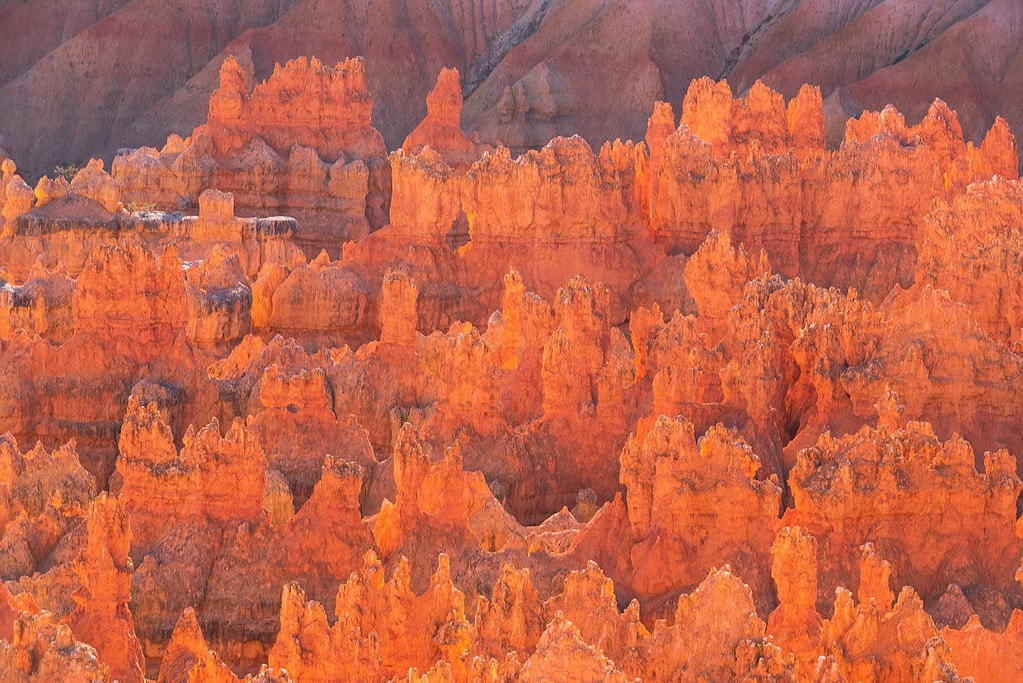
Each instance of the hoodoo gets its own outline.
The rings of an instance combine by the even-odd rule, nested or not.
[[[428,2],[246,3],[227,11],[219,0],[168,5],[139,0],[42,17],[31,3],[0,3],[0,226],[0,683],[62,680],[251,683],[355,681],[1017,681],[1023,673],[1023,431],[1023,188],[1012,124],[1023,125],[1014,81],[1017,34],[992,36],[990,25],[1023,27],[1011,2],[960,2],[933,13],[919,3],[636,3],[625,10],[576,2]],[[134,28],[150,42],[139,65],[117,50],[117,35]],[[971,87],[935,87],[937,71]],[[76,80],[87,70],[103,107]]]

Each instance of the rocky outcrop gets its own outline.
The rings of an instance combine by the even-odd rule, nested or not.
[[[216,636],[211,636],[211,647],[240,664],[254,669],[265,660],[278,630],[278,613],[289,606],[277,602],[278,595],[267,596],[261,587],[296,581],[306,587],[310,597],[330,610],[334,607],[337,585],[361,566],[362,555],[372,546],[372,537],[361,516],[359,500],[364,473],[361,466],[328,456],[324,460],[319,480],[309,497],[290,518],[237,525],[225,535],[221,552],[211,569],[205,587],[202,622]],[[257,559],[278,554],[281,559],[275,563],[263,563]]]
[[[774,558],[772,573],[778,590],[779,605],[771,615],[768,627],[783,650],[795,654],[799,679],[810,677],[841,680],[926,680],[959,681],[948,644],[941,637],[933,621],[923,609],[923,602],[911,587],[904,587],[896,601],[887,584],[887,573],[869,545],[864,545],[860,565],[858,600],[845,587],[836,588],[831,619],[822,619],[815,606],[818,590],[818,541],[801,527],[785,527],[780,531],[772,550]]]
[[[368,324],[368,288],[359,277],[336,262],[331,262],[324,251],[309,263],[302,261],[293,265],[289,272],[272,267],[265,269],[253,286],[254,306],[258,300],[261,307],[260,317],[270,329],[292,336],[320,341],[357,331]]]
[[[133,567],[129,552],[131,535],[125,501],[100,493],[86,517],[87,539],[83,551],[73,564],[74,571],[81,582],[81,587],[74,595],[76,607],[65,620],[76,636],[96,648],[99,658],[110,667],[111,675],[122,681],[144,681],[144,660],[141,647],[135,633],[134,622],[129,608],[131,579]]]
[[[3,225],[2,230],[9,239],[0,239],[0,253],[11,276],[17,280],[30,279],[37,273],[40,261],[51,270],[61,263],[71,277],[79,276],[95,249],[144,244],[157,253],[173,246],[185,261],[200,261],[208,257],[217,247],[237,255],[246,273],[252,277],[266,263],[289,263],[299,250],[294,242],[298,224],[292,217],[239,218],[234,215],[233,195],[212,190],[203,193],[198,203],[198,216],[152,211],[153,205],[131,202],[126,206],[109,195],[120,188],[102,169],[102,162],[95,160],[68,183],[61,177],[56,181],[42,178],[35,192],[18,207],[17,190],[13,189],[11,210],[14,217]],[[53,198],[52,192],[59,192],[61,197]]]
[[[251,330],[252,290],[236,254],[229,255],[217,249],[207,259],[186,271],[188,303],[188,316],[186,332],[190,340],[197,345],[234,345]]]
[[[274,646],[269,653],[270,664],[287,671],[293,681],[326,681],[343,674],[365,679],[376,679],[380,677],[379,640],[375,632],[364,638],[359,628],[359,621],[343,614],[333,625],[329,624],[323,607],[315,601],[306,602],[304,592],[296,583],[285,586],[281,602],[281,631]]]
[[[681,123],[686,125],[693,134],[710,145],[715,157],[728,157],[733,151],[743,156],[749,153],[750,146],[754,144],[766,154],[783,154],[792,149],[802,158],[824,149],[825,135],[821,90],[805,85],[787,106],[781,94],[771,89],[760,81],[756,81],[743,99],[733,99],[732,89],[726,81],[716,82],[707,78],[700,78],[690,84],[682,104]]]
[[[818,574],[818,560],[819,546],[817,540],[801,527],[784,527],[779,531],[771,548],[772,562],[771,572],[779,605],[771,612],[767,622],[767,627],[778,645],[785,651],[795,653],[798,663],[796,669],[801,678],[811,676],[818,672],[818,657],[824,646],[823,621],[817,607],[819,591]]]
[[[382,675],[389,675],[418,665],[425,669],[441,658],[454,666],[460,664],[458,658],[468,643],[469,625],[465,616],[464,596],[451,583],[449,561],[443,555],[425,593],[417,595],[411,591],[407,566],[399,563],[392,578],[385,582],[377,559],[368,555],[363,570],[349,579],[338,591],[336,612],[342,620],[357,615],[358,633],[364,639],[375,633],[379,639]],[[389,605],[403,605],[399,612]]]
[[[26,453],[21,452],[11,435],[7,433],[0,437],[0,483],[7,487],[6,493],[9,498],[10,511],[21,510],[30,519],[47,513],[49,508],[86,509],[96,492],[96,481],[81,465],[73,443],[49,452],[40,444]]]
[[[39,682],[51,680],[61,680],[87,682],[116,680],[111,677],[110,669],[98,659],[96,652],[92,647],[76,640],[74,635],[66,625],[57,623],[48,612],[35,613],[21,612],[14,621],[11,638],[0,639],[0,666],[9,680]]]
[[[1018,182],[997,178],[989,182],[974,184],[952,202],[937,207],[925,220],[926,229],[919,244],[920,258],[917,266],[916,281],[947,291],[953,299],[967,306],[979,326],[992,338],[1007,344],[1018,342],[1023,321],[1019,320],[1018,291],[1010,274],[1018,270],[1020,230],[1023,225],[1023,196]]]
[[[162,660],[157,681],[161,683],[172,683],[178,681],[186,681],[192,678],[214,682],[233,683],[238,680],[216,653],[209,649],[193,609],[188,607],[182,614],[175,628]]]
[[[8,237],[14,234],[16,220],[31,210],[35,203],[35,195],[31,188],[20,176],[15,174],[16,166],[12,159],[4,159],[3,166],[4,203],[0,212],[0,216],[3,220],[3,236]]]
[[[637,594],[647,598],[696,585],[715,563],[727,562],[738,568],[762,599],[766,593],[766,576],[759,575],[772,541],[771,527],[780,507],[781,489],[777,480],[756,480],[760,461],[745,442],[719,424],[697,441],[691,423],[660,417],[642,440],[632,436],[621,454],[621,479],[627,490],[629,517],[632,528],[632,585]],[[690,559],[681,567],[670,559],[681,555]]]
[[[266,459],[257,442],[241,420],[234,421],[223,436],[216,420],[197,432],[191,426],[182,438],[183,447],[177,451],[170,430],[154,402],[143,406],[136,397],[131,397],[120,436],[117,469],[121,482],[120,493],[132,518],[137,545],[145,549],[165,534],[167,516],[223,523],[258,522],[264,514],[263,497],[265,486]]]
[[[1000,123],[990,133],[991,143],[979,148],[965,142],[957,118],[944,103],[936,100],[919,126],[907,127],[901,114],[891,108],[850,120],[843,145],[836,152],[824,149],[820,92],[805,88],[786,108],[781,96],[758,82],[743,99],[733,100],[729,85],[702,79],[693,83],[683,105],[682,122],[673,134],[666,125],[649,124],[650,176],[640,193],[650,205],[647,214],[652,236],[670,248],[692,253],[711,230],[727,231],[749,251],[764,249],[776,271],[827,285],[854,286],[877,301],[896,283],[906,286],[912,279],[913,248],[923,232],[922,219],[933,200],[954,197],[971,181],[985,179],[997,172],[1014,172],[1015,142]]]
[[[623,240],[636,225],[633,195],[633,146],[627,143],[607,144],[595,154],[583,139],[573,137],[555,139],[541,150],[513,159],[506,149],[500,148],[480,160],[468,173],[464,209],[469,219],[469,235],[474,242],[531,240],[555,242],[575,240],[603,243]],[[530,199],[523,203],[502,201],[503,197],[516,195]]]
[[[4,283],[0,289],[0,337],[10,339],[18,329],[58,342],[65,341],[72,333],[71,302],[75,286],[63,264],[54,270],[49,270],[38,260],[23,284]]]
[[[1009,618],[983,597],[984,592],[996,586],[1008,589],[1020,549],[1015,533],[1016,501],[1021,489],[1014,458],[1004,451],[983,455],[983,473],[976,471],[974,450],[959,437],[942,442],[926,423],[893,424],[884,412],[877,430],[867,427],[842,438],[823,435],[816,446],[802,451],[788,481],[796,506],[785,513],[784,523],[804,527],[830,549],[821,566],[822,594],[828,595],[835,585],[850,585],[857,572],[864,581],[860,546],[870,541],[881,559],[888,561],[894,584],[912,586],[927,600],[938,599],[952,583],[973,597],[986,619],[1002,622]]]
[[[439,154],[446,164],[457,169],[465,169],[478,158],[478,146],[464,134],[461,128],[462,96],[459,74],[457,69],[443,68],[439,73],[435,87],[426,97],[427,116],[406,138],[401,148],[405,154],[411,156],[428,147]]]
[[[166,210],[194,207],[203,191],[210,188],[232,193],[238,210],[243,214],[297,216],[304,226],[298,241],[310,254],[325,248],[338,254],[341,238],[354,239],[387,222],[390,177],[383,140],[369,122],[373,101],[366,87],[364,62],[358,57],[329,68],[315,59],[300,58],[278,67],[267,80],[254,86],[252,70],[230,56],[220,68],[220,86],[211,96],[207,121],[184,140],[173,134],[161,151],[144,147],[116,158],[112,170],[127,201],[152,202]]]

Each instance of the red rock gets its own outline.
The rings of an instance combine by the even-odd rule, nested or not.
[[[204,189],[212,188],[233,193],[237,207],[245,213],[294,213],[302,218],[305,229],[299,237],[307,251],[327,248],[336,253],[339,245],[331,215],[342,214],[342,233],[352,239],[386,223],[390,182],[383,139],[369,123],[373,100],[366,88],[364,62],[360,59],[344,60],[331,69],[318,60],[301,58],[277,67],[265,82],[252,86],[253,75],[231,56],[220,67],[221,86],[211,97],[207,122],[184,141],[172,137],[161,152],[146,147],[114,159],[113,174],[128,201],[154,201],[165,209],[195,205]]]
[[[773,561],[771,573],[777,590],[778,605],[768,618],[767,628],[783,651],[795,653],[798,661],[798,672],[802,678],[818,673],[818,655],[823,649],[823,621],[816,608],[819,590],[818,581],[818,557],[819,547],[816,539],[801,527],[784,527],[779,532],[771,549]]]
[[[364,569],[351,577],[338,591],[336,612],[340,621],[353,620],[351,628],[358,624],[352,638],[360,635],[364,639],[375,633],[379,641],[381,674],[386,675],[406,671],[413,666],[426,668],[442,658],[452,665],[460,665],[459,657],[469,645],[469,626],[464,613],[464,595],[451,584],[447,556],[441,556],[437,571],[430,580],[430,586],[424,594],[416,595],[410,589],[407,563],[399,563],[392,578],[385,582],[379,561],[371,554],[366,557]]]
[[[222,437],[216,420],[197,432],[191,426],[183,438],[183,448],[177,452],[170,430],[153,402],[144,407],[133,396],[129,401],[125,422],[121,431],[117,469],[122,481],[120,492],[131,515],[138,546],[146,548],[163,535],[168,514],[184,519],[195,518],[222,523],[245,521],[258,522],[263,516],[266,459],[258,443],[240,420],[234,421]]]
[[[135,634],[133,618],[129,609],[130,583],[133,567],[129,552],[131,537],[125,501],[101,493],[92,506],[86,519],[87,541],[82,553],[72,566],[83,586],[73,595],[77,606],[66,619],[76,637],[94,646],[100,659],[110,667],[111,675],[122,681],[144,681],[144,661],[140,644]]]
[[[146,354],[172,343],[176,334],[185,327],[186,317],[185,281],[177,255],[172,249],[158,257],[141,244],[97,250],[77,279],[71,304],[75,329],[86,333],[101,332],[116,342],[131,338],[136,353]]]
[[[728,233],[712,232],[704,243],[686,264],[683,273],[688,293],[693,297],[701,322],[707,325],[711,343],[718,341],[722,335],[724,323],[730,310],[740,302],[746,282],[771,275],[766,255],[762,250],[756,257],[749,257],[741,247],[733,249]]]
[[[632,525],[632,586],[641,597],[648,598],[696,585],[716,561],[725,560],[740,567],[762,598],[767,576],[759,575],[772,539],[770,528],[780,506],[781,490],[776,479],[756,480],[759,460],[746,443],[720,425],[713,427],[697,442],[691,423],[661,416],[642,440],[632,436],[621,454],[621,478],[628,491],[629,518]],[[691,559],[681,566],[669,559],[682,554]]]
[[[437,152],[448,165],[457,168],[465,168],[478,157],[477,146],[461,131],[462,95],[458,69],[443,68],[439,73],[436,85],[426,98],[427,116],[408,136],[402,144],[402,151],[407,155],[414,155],[426,146]]]
[[[212,683],[216,681],[233,681],[237,680],[229,669],[213,651],[209,650],[193,609],[188,607],[182,614],[176,626],[161,663],[159,674],[157,679],[158,683],[171,683],[175,681],[186,681],[193,677]]]
[[[1016,662],[990,663],[968,651],[1011,650],[1019,592],[1019,415],[1023,378],[1015,312],[1017,181],[1014,139],[1000,120],[977,146],[975,112],[955,113],[941,101],[905,115],[890,107],[847,122],[845,142],[828,150],[837,109],[856,104],[808,86],[798,90],[699,79],[682,102],[681,125],[663,98],[679,99],[647,23],[614,34],[627,56],[600,79],[641,100],[646,140],[592,146],[580,137],[550,137],[585,115],[587,132],[608,124],[598,113],[632,111],[638,102],[595,103],[569,76],[592,70],[589,48],[532,65],[527,57],[557,18],[572,26],[570,4],[553,4],[519,25],[514,4],[480,14],[495,21],[463,56],[442,60],[464,69],[467,120],[512,145],[490,148],[461,133],[462,85],[455,71],[443,71],[407,147],[388,156],[372,121],[419,120],[423,108],[371,115],[374,65],[351,59],[332,69],[313,59],[290,62],[256,85],[270,61],[258,56],[275,34],[248,32],[194,87],[221,77],[204,125],[155,149],[120,155],[112,178],[94,161],[71,180],[42,178],[33,190],[2,162],[4,219],[0,241],[0,430],[0,543],[0,652],[29,673],[59,639],[58,656],[92,652],[47,625],[63,621],[118,678],[211,681],[361,678],[437,681],[547,679],[953,680],[968,673],[1011,679]],[[801,5],[736,34],[734,73],[775,63],[760,41],[808,11]],[[441,3],[437,23],[383,2],[375,15],[380,25],[479,26]],[[299,2],[280,21],[318,46],[320,28],[295,22],[309,9]],[[614,12],[598,10],[584,33],[594,41],[617,26]],[[737,27],[704,25],[697,11],[685,25],[721,37]],[[403,67],[410,93],[427,77]],[[149,205],[199,210],[197,216],[149,210]],[[106,675],[63,658],[54,667]],[[349,11],[342,3],[323,9],[325,21]]]
[[[112,214],[117,212],[120,201],[120,187],[104,169],[104,164],[102,160],[93,159],[82,169],[76,173],[70,184],[70,191],[99,203],[106,211]]]
[[[1013,247],[1019,238],[1013,227],[1023,225],[1023,198],[1018,183],[995,179],[985,183],[975,184],[949,204],[938,206],[925,220],[926,230],[920,243],[916,280],[948,291],[953,299],[968,306],[974,319],[991,338],[1007,343],[1020,340],[1021,321],[1017,319],[1016,291],[1009,275],[1016,266],[1019,251]]]
[[[824,623],[824,637],[830,644],[829,650],[834,658],[834,666],[840,676],[862,680],[892,680],[907,681],[920,680],[961,681],[950,659],[949,646],[940,638],[931,618],[924,612],[922,601],[910,588],[905,587],[891,611],[881,612],[873,603],[855,605],[849,591],[839,590],[835,598],[834,616]]]
[[[1014,610],[1006,628],[1001,632],[989,630],[982,625],[980,619],[974,615],[965,625],[958,629],[946,627],[942,629],[941,635],[951,648],[951,658],[959,672],[966,676],[972,676],[976,680],[999,681],[1010,681],[1016,679],[1021,673],[1019,662],[1005,655],[1013,652],[1019,641],[1021,634],[1021,612]]]
[[[364,472],[358,465],[328,456],[323,462],[321,474],[311,494],[291,518],[279,523],[242,524],[225,536],[220,556],[207,577],[203,621],[217,636],[210,638],[215,650],[252,669],[264,661],[277,632],[279,606],[274,595],[267,601],[261,586],[283,584],[291,580],[301,581],[312,597],[331,611],[338,583],[360,567],[362,554],[372,546],[371,534],[360,517],[359,500]],[[283,559],[276,563],[264,563],[257,559],[278,554]],[[253,567],[260,573],[257,580]]]
[[[0,669],[9,680],[40,682],[44,681],[59,680],[87,682],[113,680],[109,668],[99,661],[93,648],[77,640],[68,627],[58,623],[46,612],[35,614],[24,612],[15,619],[12,640],[0,640]]]
[[[0,337],[11,338],[19,330],[37,334],[47,339],[59,342],[65,341],[72,333],[71,302],[74,290],[74,281],[70,279],[63,263],[51,272],[38,260],[22,285],[7,284],[0,292]]]
[[[4,220],[4,236],[11,236],[14,232],[13,222],[19,217],[31,210],[35,203],[35,196],[30,186],[19,175],[13,175],[15,168],[12,160],[6,159],[4,166],[5,201],[0,214]]]
[[[1006,585],[1019,547],[1014,532],[1019,485],[1014,459],[1004,451],[984,454],[984,473],[976,471],[973,448],[958,436],[942,443],[926,423],[912,422],[896,429],[882,425],[876,430],[866,427],[839,439],[825,433],[816,446],[802,451],[788,481],[796,504],[784,516],[785,523],[804,527],[829,546],[827,561],[820,567],[825,596],[836,585],[850,585],[859,564],[861,603],[872,597],[879,610],[887,609],[891,596],[885,576],[891,573],[896,585],[911,585],[926,598],[938,598],[949,582],[968,587]],[[1000,621],[1009,615],[987,612],[986,618]],[[874,545],[861,559],[860,546],[868,541]],[[895,561],[885,568],[888,558]]]
[[[523,654],[533,652],[545,627],[541,603],[530,578],[528,570],[521,570],[506,564],[489,598],[481,596],[475,607],[476,614],[473,623],[471,652],[474,657],[499,662],[510,652]]]
[[[304,593],[295,583],[285,586],[281,604],[281,631],[269,655],[271,665],[287,671],[289,678],[297,682],[329,680],[340,672],[362,679],[376,678],[380,676],[379,638],[375,632],[362,636],[358,622],[341,615],[334,625],[329,625],[323,607],[314,601],[306,602]]]
[[[541,636],[535,653],[524,662],[518,674],[518,681],[536,681],[561,680],[574,683],[589,680],[602,680],[618,683],[628,680],[623,672],[617,669],[612,661],[604,656],[599,649],[585,643],[581,638],[577,626],[557,615]]]
[[[274,269],[263,273],[271,282],[255,283],[253,289],[258,291],[261,298],[270,300],[267,322],[270,328],[290,336],[308,336],[314,339],[322,339],[326,336],[355,331],[366,325],[368,314],[368,297],[365,285],[352,273],[327,260],[315,260],[310,263],[298,263],[282,281]]]
[[[674,624],[670,626],[660,619],[653,630],[641,674],[645,680],[671,680],[677,677],[740,678],[748,676],[770,678],[778,680],[794,680],[790,665],[783,658],[780,651],[765,636],[765,625],[754,609],[752,591],[726,567],[713,569],[691,594],[680,596],[674,616]],[[722,605],[728,605],[727,613],[719,611]]]

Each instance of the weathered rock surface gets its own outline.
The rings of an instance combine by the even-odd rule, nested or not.
[[[581,137],[555,137],[518,156],[462,132],[462,85],[455,70],[441,71],[418,126],[390,157],[372,124],[371,65],[355,58],[330,69],[315,59],[290,62],[256,85],[258,67],[242,56],[224,61],[205,123],[162,149],[124,153],[109,175],[99,161],[29,186],[6,156],[0,167],[0,639],[0,679],[162,681],[511,680],[1016,680],[1023,599],[1019,510],[1023,363],[1017,286],[1023,205],[1014,137],[999,119],[979,146],[966,141],[958,116],[938,100],[916,126],[891,107],[850,119],[836,141],[822,91],[806,85],[789,100],[759,82],[738,98],[726,81],[696,80],[682,102],[644,108],[645,140],[592,146]],[[559,58],[510,82],[499,121],[513,146],[573,118]],[[499,73],[519,49],[481,29],[471,55],[509,49],[488,67]],[[507,3],[482,15],[503,25],[520,9]],[[483,67],[452,59],[484,91]],[[564,6],[534,8],[540,31]],[[760,53],[758,32],[735,62]],[[639,62],[629,78],[656,83]]]
[[[467,137],[461,128],[462,96],[459,74],[456,69],[441,69],[435,88],[426,96],[427,115],[419,125],[408,134],[400,149],[407,155],[413,155],[427,147],[437,152],[446,164],[455,168],[466,167],[476,160],[480,147]]]
[[[207,121],[184,140],[173,134],[161,150],[145,147],[117,157],[112,170],[127,202],[151,202],[165,211],[195,207],[202,191],[212,188],[233,194],[236,208],[244,215],[292,214],[303,221],[302,245],[313,253],[324,247],[338,253],[341,238],[356,239],[387,222],[390,178],[383,139],[369,122],[373,101],[366,87],[363,59],[349,59],[329,68],[316,59],[299,58],[277,68],[267,80],[255,86],[252,71],[230,56],[220,67],[220,87],[211,95]]]

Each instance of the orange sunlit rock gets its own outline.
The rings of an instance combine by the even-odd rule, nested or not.
[[[594,111],[616,116],[636,104],[599,103],[571,80],[588,52],[529,64],[534,32],[552,15],[575,21],[558,2],[517,23],[514,2],[485,10],[467,51],[448,52],[422,74],[399,62],[301,57],[275,67],[259,51],[311,29],[301,2],[265,29],[246,30],[187,93],[211,92],[205,122],[171,131],[161,151],[146,147],[24,178],[4,152],[0,163],[0,681],[95,680],[195,682],[722,680],[823,681],[1011,681],[1021,677],[1023,526],[1020,517],[1023,392],[1023,200],[1015,139],[1006,122],[934,99],[904,114],[891,105],[847,119],[831,88],[756,79],[747,60],[770,62],[759,41],[808,11],[798,4],[748,34],[730,66],[749,80],[694,80],[685,94],[663,78],[644,30],[613,34],[640,56],[605,74],[607,85],[642,98],[638,141],[577,136],[564,125]],[[371,11],[382,26],[423,22],[431,53],[470,11],[439,4],[436,24],[385,3]],[[419,99],[406,112],[383,85],[404,78]],[[333,57],[351,34],[309,43]],[[186,94],[167,93],[167,112],[181,112]]]

